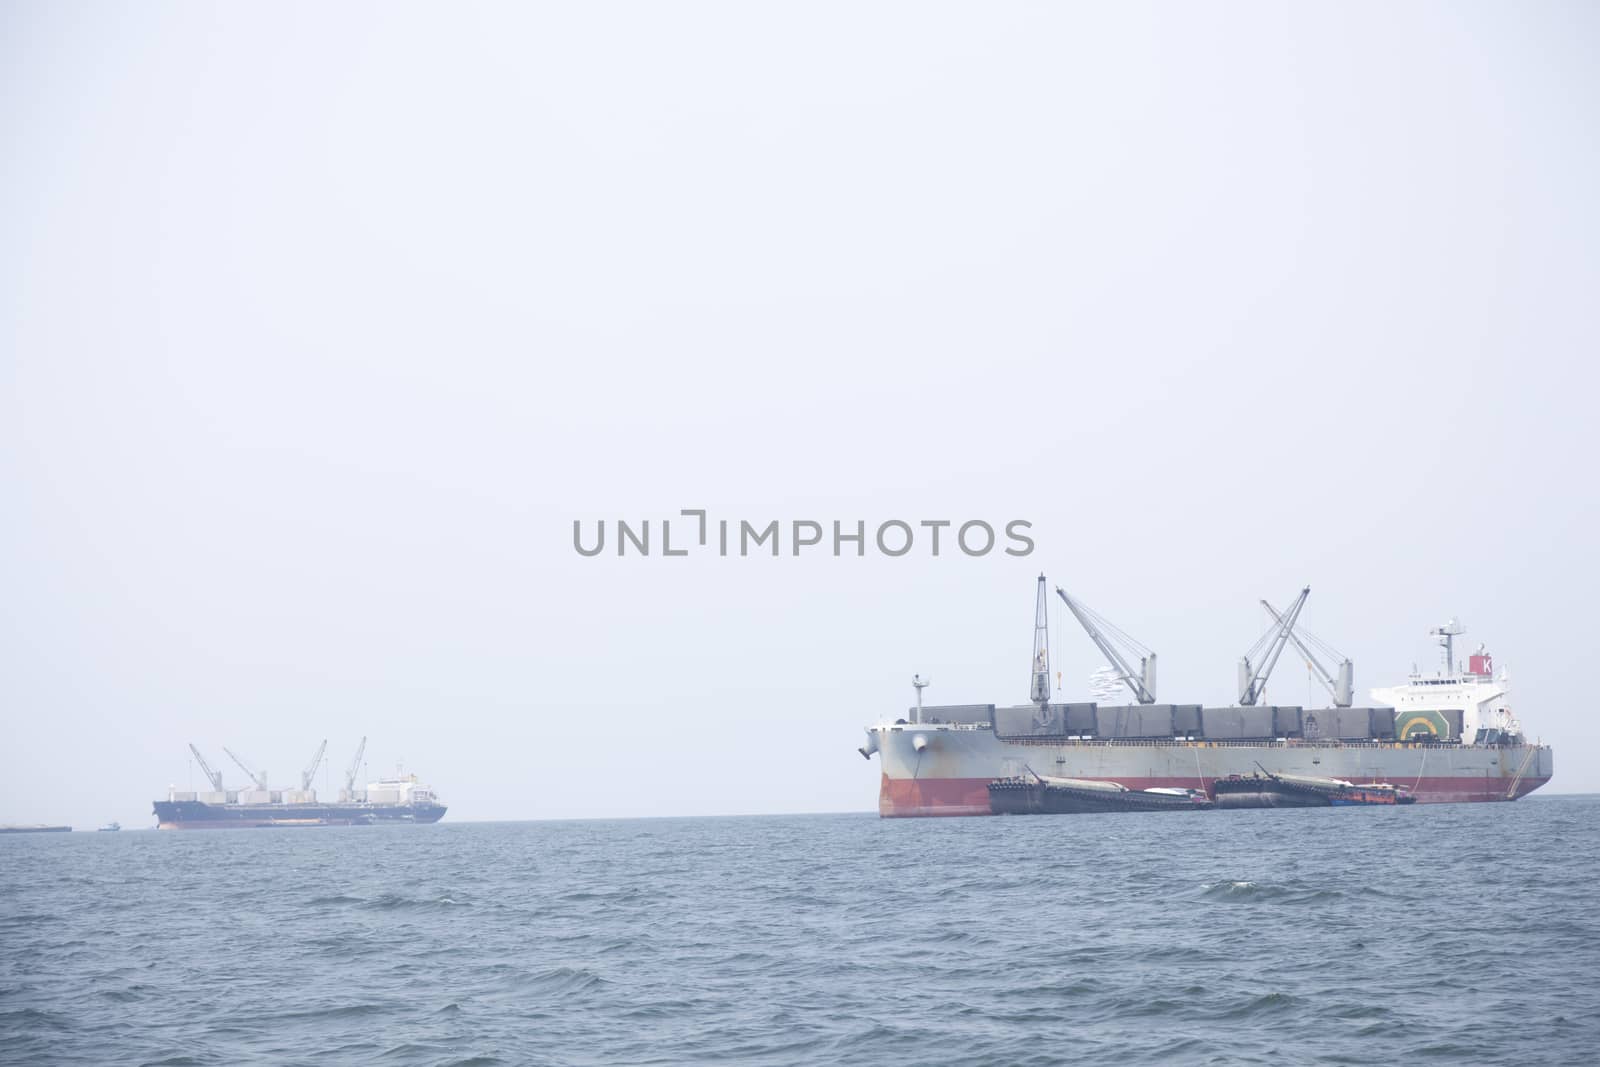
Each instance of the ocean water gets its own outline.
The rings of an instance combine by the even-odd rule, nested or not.
[[[1536,797],[1517,804],[892,821],[865,815],[680,819],[0,837],[0,1063],[387,1064],[812,1063],[845,1064],[1264,1063],[1594,1063],[1600,1050],[1600,797]]]

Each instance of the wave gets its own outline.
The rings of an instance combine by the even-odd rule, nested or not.
[[[1344,890],[1336,888],[1266,884],[1249,881],[1224,881],[1202,885],[1199,896],[1203,899],[1236,903],[1308,904],[1336,900],[1346,895]]]

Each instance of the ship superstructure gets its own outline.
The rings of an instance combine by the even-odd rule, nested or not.
[[[250,779],[251,789],[227,790],[221,772],[213,770],[195,745],[189,746],[194,759],[212,789],[204,791],[184,791],[170,786],[167,799],[153,803],[159,829],[189,829],[353,825],[385,823],[431,823],[439,821],[447,810],[432,789],[412,774],[399,773],[370,782],[362,789],[355,788],[367,740],[363,737],[345,773],[337,802],[319,801],[312,782],[323,761],[327,743],[324,739],[299,779],[299,789],[271,790],[266,773],[256,771],[246,761],[225,747],[224,751]]]
[[[1352,663],[1323,642],[1295,628],[1310,588],[1281,612],[1262,601],[1273,624],[1239,662],[1236,703],[1226,707],[1157,703],[1156,655],[1059,587],[1057,593],[1107,661],[1093,703],[1051,702],[1045,578],[1039,579],[1028,705],[922,706],[923,678],[916,679],[918,704],[903,718],[869,727],[861,755],[881,759],[879,811],[884,816],[993,815],[989,786],[997,780],[1038,776],[1113,783],[1129,790],[1197,790],[1213,796],[1217,779],[1263,774],[1337,780],[1353,786],[1390,785],[1421,802],[1513,800],[1547,783],[1554,770],[1550,747],[1528,742],[1508,703],[1509,683],[1504,671],[1495,677],[1491,656],[1480,646],[1461,670],[1455,664],[1452,641],[1464,631],[1454,620],[1434,631],[1445,650],[1445,670],[1435,678],[1414,674],[1406,685],[1371,690],[1373,706],[1355,707]],[[1292,643],[1329,694],[1329,707],[1271,706],[1262,703],[1273,666]],[[1105,703],[1106,683],[1113,679],[1134,698],[1132,703]]]
[[[1398,734],[1403,737],[1417,730],[1439,730],[1445,722],[1455,726],[1463,739],[1473,743],[1492,745],[1521,742],[1522,726],[1509,707],[1509,674],[1502,668],[1497,677],[1492,657],[1481,643],[1459,668],[1454,657],[1453,639],[1466,631],[1454,619],[1429,633],[1439,637],[1443,655],[1444,671],[1430,678],[1414,671],[1405,685],[1371,690],[1373,698],[1392,705],[1396,709]]]

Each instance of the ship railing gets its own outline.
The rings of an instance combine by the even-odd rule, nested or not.
[[[1116,746],[1121,745],[1187,747],[1246,747],[1259,748],[1264,746],[1337,748],[1350,747],[1408,749],[1454,749],[1478,747],[1495,748],[1504,746],[1476,746],[1459,739],[1417,740],[1388,738],[1358,739],[1303,738],[1213,739],[1196,737],[1106,738],[1067,735],[1062,736],[1008,735],[999,738],[1008,743],[1060,746],[1067,745],[1090,747]],[[946,731],[992,731],[992,724],[943,722],[929,719],[921,723],[889,723],[883,728],[897,730],[912,730],[934,726]],[[1538,743],[1530,743],[1527,748],[1539,750],[1549,747]]]
[[[1225,748],[1233,747],[1254,748],[1270,747],[1291,748],[1341,748],[1350,747],[1394,749],[1458,749],[1464,747],[1460,742],[1449,740],[1430,742],[1404,741],[1389,739],[1311,739],[1289,738],[1234,739],[1178,738],[1109,738],[1058,736],[1053,737],[1021,735],[1000,738],[1007,743],[1058,747],[1065,746],[1090,748],[1128,746],[1146,747]]]

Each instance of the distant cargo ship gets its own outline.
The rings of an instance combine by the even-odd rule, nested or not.
[[[0,834],[39,833],[71,832],[72,827],[67,825],[47,825],[41,824],[19,825],[9,825],[0,825]]]
[[[1324,643],[1294,629],[1309,588],[1282,614],[1262,602],[1274,623],[1240,663],[1237,704],[1225,708],[1156,703],[1156,655],[1063,591],[1056,591],[1111,665],[1105,677],[1132,692],[1136,704],[1051,703],[1045,578],[1038,585],[1031,703],[1019,706],[971,705],[922,707],[923,678],[915,678],[917,705],[903,718],[869,727],[863,757],[879,756],[882,769],[878,809],[884,817],[997,814],[1018,802],[999,782],[1041,777],[1116,784],[1128,790],[1196,790],[1218,801],[1218,780],[1230,782],[1221,792],[1237,791],[1237,779],[1258,774],[1335,781],[1348,788],[1386,786],[1419,802],[1512,801],[1548,783],[1554,771],[1551,748],[1528,742],[1507,701],[1510,684],[1481,645],[1462,668],[1454,660],[1454,639],[1465,632],[1454,620],[1432,631],[1443,649],[1444,670],[1433,678],[1414,673],[1407,684],[1371,691],[1382,706],[1353,707],[1353,667]],[[1282,651],[1292,642],[1330,694],[1331,708],[1264,706],[1265,683]],[[1336,664],[1330,671],[1307,644],[1309,640]],[[1386,794],[1367,789],[1363,803],[1380,801]]]
[[[347,771],[338,802],[319,802],[311,784],[325,754],[326,740],[320,745],[310,765],[302,772],[299,790],[269,790],[266,774],[254,771],[227,747],[223,750],[250,777],[253,789],[225,790],[221,774],[213,770],[193,744],[189,745],[193,756],[213,788],[205,792],[189,792],[170,789],[167,799],[153,802],[159,829],[201,829],[370,825],[393,823],[437,823],[448,810],[429,786],[423,785],[414,774],[378,779],[359,790],[354,787],[366,742],[364,736]]]

